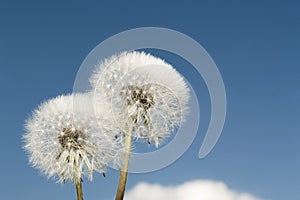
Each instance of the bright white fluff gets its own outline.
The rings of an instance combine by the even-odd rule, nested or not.
[[[99,115],[97,119],[94,117],[92,98],[92,94],[74,94],[66,96],[59,96],[42,103],[33,113],[26,123],[26,132],[23,137],[25,142],[24,149],[28,152],[30,164],[39,169],[49,177],[58,178],[58,182],[64,182],[69,179],[74,183],[81,181],[84,175],[91,180],[94,171],[104,173],[106,165],[109,163],[118,164],[122,153],[122,142],[114,138],[116,133],[111,134],[111,129],[103,116]]]
[[[186,114],[189,97],[189,90],[185,81],[181,75],[169,64],[158,58],[146,53],[133,51],[134,52],[124,52],[118,55],[115,55],[103,61],[96,69],[90,80],[95,96],[95,106],[96,110],[102,106],[98,106],[105,101],[110,103],[111,111],[114,117],[115,123],[121,132],[126,134],[129,129],[133,126],[133,136],[139,139],[145,140],[149,143],[153,143],[158,147],[175,129],[179,127]]]

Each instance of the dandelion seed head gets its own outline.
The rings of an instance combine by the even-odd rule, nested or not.
[[[24,148],[28,154],[30,163],[49,177],[53,178],[62,183],[69,180],[75,183],[82,180],[84,176],[91,180],[93,172],[97,172],[104,173],[106,166],[110,163],[114,163],[119,164],[122,156],[122,142],[114,138],[115,133],[110,133],[105,123],[100,123],[98,118],[95,117],[91,101],[91,94],[72,94],[74,95],[61,96],[51,99],[43,103],[34,111],[32,115],[27,121],[25,126],[26,132],[23,137],[24,139]]]
[[[115,121],[121,132],[125,132],[130,127],[134,127],[133,136],[139,139],[144,140],[157,146],[169,137],[180,125],[184,121],[188,108],[189,90],[185,81],[181,75],[169,64],[158,58],[146,53],[132,51],[134,52],[125,52],[111,57],[105,60],[97,66],[95,71],[90,80],[95,96],[99,96],[95,103],[97,105],[101,96],[102,100],[110,103],[111,113],[114,117]],[[104,87],[109,84],[111,88]]]

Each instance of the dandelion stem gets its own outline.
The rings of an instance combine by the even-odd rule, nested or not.
[[[83,200],[82,184],[82,183],[83,182],[79,181],[76,183],[76,188],[77,200]]]
[[[128,133],[129,134],[125,134],[125,144],[124,148],[125,148],[124,158],[123,160],[121,169],[119,170],[120,174],[119,182],[116,196],[115,200],[123,200],[124,196],[127,179],[129,162],[130,158],[131,145],[132,141],[132,127]]]

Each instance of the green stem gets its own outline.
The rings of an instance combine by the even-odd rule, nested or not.
[[[77,200],[83,200],[83,195],[82,186],[82,182],[80,181],[79,180],[76,184],[76,188]]]
[[[120,172],[120,176],[119,181],[117,192],[115,199],[116,200],[123,200],[124,196],[127,179],[128,173],[128,169],[130,157],[131,148],[132,138],[132,127],[127,135],[126,133],[125,136],[125,143],[124,150],[125,150],[124,154],[124,158],[122,164],[122,166],[119,172]]]

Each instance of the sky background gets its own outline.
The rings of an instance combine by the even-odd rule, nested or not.
[[[141,181],[166,185],[178,185],[191,180],[206,179],[224,182],[228,187],[241,192],[247,192],[262,198],[272,200],[293,200],[300,199],[300,133],[299,129],[300,115],[300,64],[299,60],[300,44],[300,4],[295,1],[260,0],[248,1],[229,0],[225,1],[138,1],[134,0],[125,2],[105,1],[31,1],[0,0],[0,97],[1,146],[0,185],[1,198],[18,200],[39,199],[75,199],[75,188],[72,184],[61,185],[47,179],[35,169],[29,166],[27,158],[22,149],[21,137],[24,132],[24,122],[40,102],[63,93],[71,93],[76,74],[83,60],[94,47],[109,37],[128,29],[151,26],[170,28],[181,32],[191,37],[202,45],[215,61],[223,78],[227,94],[228,108],[226,122],[221,138],[209,156],[202,160],[198,160],[198,152],[210,119],[209,95],[202,79],[182,67],[186,62],[167,52],[152,52],[172,63],[196,87],[201,109],[201,120],[198,135],[189,149],[180,159],[165,169],[145,174],[129,174],[128,191]],[[118,179],[118,171],[108,170],[106,178],[96,175],[93,182],[85,181],[83,185],[85,199],[113,199]]]

